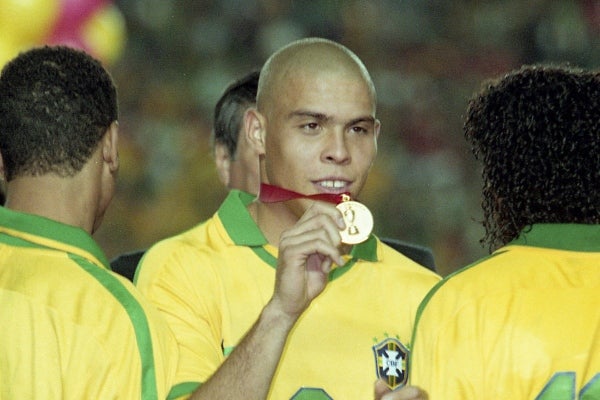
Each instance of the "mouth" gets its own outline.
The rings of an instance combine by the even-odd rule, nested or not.
[[[323,179],[325,180],[314,181],[313,183],[321,192],[332,193],[341,193],[348,192],[350,188],[351,182],[346,180],[336,179]]]

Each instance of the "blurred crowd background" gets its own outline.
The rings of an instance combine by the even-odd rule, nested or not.
[[[64,43],[84,48],[104,61],[117,83],[120,97],[121,167],[117,194],[96,237],[109,257],[147,247],[156,241],[186,229],[211,216],[227,193],[216,176],[209,140],[214,105],[227,83],[260,66],[274,50],[300,37],[317,36],[340,41],[360,56],[370,71],[379,94],[378,116],[382,123],[378,158],[360,200],[374,212],[377,234],[432,247],[440,273],[445,275],[487,253],[481,245],[480,172],[462,136],[463,115],[469,98],[483,82],[524,64],[539,63],[569,64],[592,69],[600,68],[600,0],[304,0],[0,0],[0,63],[28,45],[44,43]]]

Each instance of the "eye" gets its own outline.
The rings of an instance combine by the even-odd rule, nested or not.
[[[320,125],[316,122],[311,122],[303,124],[299,127],[306,133],[314,133],[320,129]]]
[[[366,128],[362,126],[352,126],[351,128],[351,132],[363,135],[367,134],[370,132],[369,129]]]

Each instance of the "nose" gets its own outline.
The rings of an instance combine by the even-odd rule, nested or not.
[[[322,160],[327,163],[344,164],[349,163],[351,158],[346,135],[342,130],[335,130],[326,135],[324,139],[325,143],[323,149],[322,156]]]

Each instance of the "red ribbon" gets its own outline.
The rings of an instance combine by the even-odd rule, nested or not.
[[[338,194],[322,193],[310,195],[306,195],[269,184],[261,183],[259,195],[259,200],[265,203],[270,203],[286,201],[301,198],[323,201],[329,202],[335,204],[350,200],[350,194],[346,192],[347,193]]]

